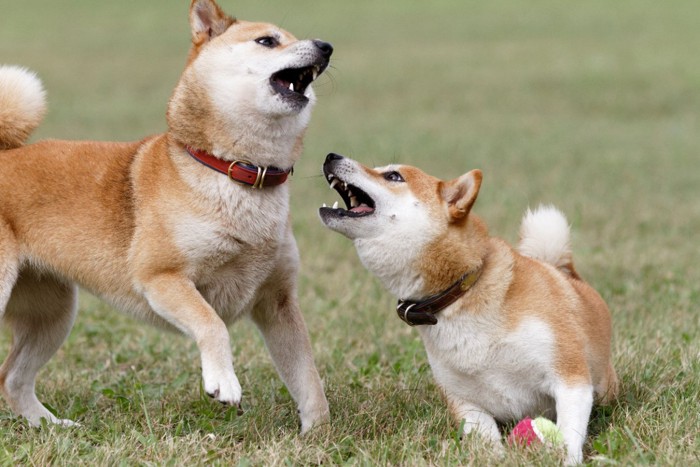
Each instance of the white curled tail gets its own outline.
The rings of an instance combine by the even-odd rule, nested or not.
[[[0,150],[11,149],[22,146],[31,133],[41,122],[46,111],[46,100],[44,88],[38,77],[32,72],[22,67],[6,65],[0,65]]]
[[[570,244],[570,230],[568,222],[564,214],[552,205],[540,205],[534,211],[529,209],[525,214],[521,222],[519,252],[524,255],[551,264],[571,276],[578,277],[573,265],[573,259]]]

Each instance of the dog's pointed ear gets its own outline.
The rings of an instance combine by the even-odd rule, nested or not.
[[[223,11],[214,0],[192,0],[190,8],[190,22],[193,45],[199,46],[212,39],[224,33],[236,20]]]
[[[451,222],[459,222],[467,217],[478,195],[483,176],[481,170],[475,169],[465,174],[454,180],[446,182],[442,190],[442,194],[443,198],[447,204],[448,212]]]

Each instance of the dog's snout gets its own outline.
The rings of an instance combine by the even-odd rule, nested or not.
[[[340,155],[335,153],[329,153],[326,158],[326,161],[324,162],[328,163],[337,160],[343,159],[343,156]]]
[[[332,54],[334,49],[333,48],[332,44],[329,43],[324,41],[318,40],[313,40],[313,44],[319,49],[321,53],[324,57],[329,58]]]

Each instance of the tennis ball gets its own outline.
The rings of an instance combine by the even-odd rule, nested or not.
[[[555,447],[563,446],[564,442],[563,435],[556,425],[551,421],[543,417],[538,417],[534,419],[526,418],[520,421],[513,429],[508,437],[508,443],[520,445],[529,446],[533,443],[538,444],[543,444]]]

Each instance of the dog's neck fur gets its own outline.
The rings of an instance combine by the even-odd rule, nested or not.
[[[363,264],[379,278],[387,289],[400,299],[418,301],[445,290],[452,285],[465,273],[482,268],[490,247],[487,227],[482,220],[472,214],[459,224],[450,224],[432,241],[419,250],[415,256],[406,257],[405,245],[398,244],[392,236],[389,242],[378,242],[371,240],[355,239],[355,245]],[[406,261],[398,261],[399,258],[406,258]]]
[[[188,85],[188,80],[184,77],[173,93],[167,115],[170,133],[175,139],[183,144],[208,152],[224,160],[247,160],[257,165],[278,167],[284,169],[292,167],[299,159],[303,148],[302,143],[308,118],[304,115],[284,117],[275,119],[257,114],[253,116],[242,113],[235,120],[219,115],[207,96],[200,90]],[[212,141],[218,142],[213,146]]]
[[[488,251],[488,230],[484,222],[475,215],[471,214],[461,225],[450,225],[443,235],[438,238],[424,249],[419,265],[423,284],[421,292],[425,297],[441,292],[451,286],[464,274],[482,268]]]

